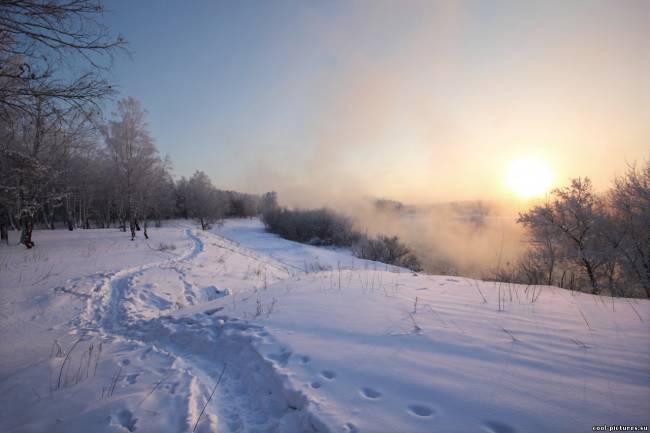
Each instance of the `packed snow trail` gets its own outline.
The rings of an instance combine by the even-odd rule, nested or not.
[[[282,375],[276,372],[273,363],[264,359],[256,352],[251,343],[263,331],[261,327],[217,315],[215,310],[208,312],[199,320],[186,318],[178,320],[163,313],[195,304],[197,299],[211,300],[228,294],[208,285],[213,294],[206,297],[192,281],[194,261],[205,249],[204,241],[188,229],[185,234],[193,243],[190,252],[183,257],[123,270],[101,281],[87,305],[87,313],[80,324],[81,329],[124,338],[161,350],[173,359],[174,365],[181,366],[189,381],[189,392],[185,430],[210,431],[218,432],[239,431],[285,431],[324,432],[328,430],[307,409],[308,403],[304,395],[299,392],[285,388]],[[227,365],[211,405],[201,419],[197,418],[224,365]],[[176,273],[179,283],[177,293],[170,293],[173,285],[166,286],[170,291],[161,290],[161,281],[169,282],[174,279],[168,273]],[[202,234],[215,242],[216,235]],[[131,418],[137,419],[138,411],[132,411]]]

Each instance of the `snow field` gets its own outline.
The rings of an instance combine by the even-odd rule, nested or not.
[[[152,241],[131,243],[118,231],[38,232],[38,252],[0,250],[2,300],[0,322],[3,345],[0,382],[0,430],[14,432],[51,431],[72,432],[166,431],[236,432],[468,432],[506,433],[545,431],[590,431],[594,424],[648,424],[650,385],[650,305],[649,301],[604,298],[548,287],[531,287],[475,281],[456,277],[421,275],[352,257],[347,251],[302,245],[265,233],[258,220],[234,220],[211,232],[202,232],[182,223],[152,231]],[[156,242],[174,243],[176,250],[156,251]]]

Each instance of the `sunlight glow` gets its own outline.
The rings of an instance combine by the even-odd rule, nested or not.
[[[521,157],[511,162],[507,172],[506,183],[509,189],[521,198],[532,198],[543,194],[551,188],[553,181],[553,173],[546,163],[541,160],[530,157]]]

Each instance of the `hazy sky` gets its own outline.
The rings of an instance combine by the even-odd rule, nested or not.
[[[151,129],[161,152],[171,155],[176,175],[190,175],[196,168],[206,171],[218,187],[257,192],[274,189],[289,203],[320,204],[355,194],[386,196],[412,202],[479,198],[492,199],[505,197],[504,176],[510,161],[525,155],[546,161],[560,183],[572,176],[590,176],[600,189],[625,168],[625,162],[650,156],[650,1],[386,1],[327,1],[176,1],[108,1],[107,23],[130,42],[133,59],[120,58],[111,74],[123,94],[139,98],[148,110]]]

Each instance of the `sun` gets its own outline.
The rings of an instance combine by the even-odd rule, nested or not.
[[[512,161],[509,166],[507,173],[506,182],[508,188],[518,196],[522,198],[532,198],[544,194],[551,188],[553,181],[553,172],[544,161],[531,157],[522,157]]]

